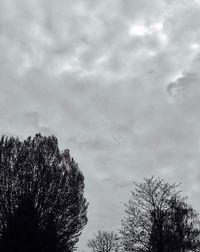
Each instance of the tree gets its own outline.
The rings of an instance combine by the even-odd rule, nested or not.
[[[84,196],[84,178],[77,164],[70,155],[69,150],[60,151],[58,147],[58,142],[55,136],[45,137],[40,134],[36,134],[34,138],[29,137],[23,141],[13,137],[10,138],[2,137],[0,141],[0,251],[8,252],[41,251],[55,252],[72,251],[84,226],[87,224],[87,210],[88,204]]]
[[[153,221],[152,230],[150,238],[151,251],[160,251],[160,243],[162,246],[162,251],[169,252],[174,252],[195,251],[199,251],[200,245],[199,241],[200,233],[197,213],[192,209],[192,207],[187,204],[183,201],[175,199],[170,202],[170,206],[168,213],[166,213],[165,218],[162,223],[162,229],[163,230],[159,230],[159,223],[161,223],[155,216],[152,212],[154,218]],[[157,238],[162,234],[162,240]]]
[[[162,180],[152,177],[150,178],[144,179],[144,182],[139,184],[134,183],[136,187],[134,191],[131,192],[131,196],[129,201],[126,205],[126,215],[122,222],[122,226],[120,232],[122,236],[122,241],[125,251],[146,252],[182,252],[191,250],[196,252],[200,248],[199,244],[200,232],[197,212],[185,202],[186,198],[182,198],[178,189],[179,185],[175,184],[170,185]]]
[[[113,232],[102,231],[98,231],[98,232],[99,233],[94,236],[96,237],[88,241],[88,247],[92,249],[93,252],[105,252],[118,251],[119,247],[119,239],[117,235]]]

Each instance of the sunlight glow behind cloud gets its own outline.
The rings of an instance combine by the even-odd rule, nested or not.
[[[146,26],[142,25],[135,25],[135,24],[131,26],[130,31],[129,31],[131,36],[144,36],[150,34],[150,32],[148,28]]]
[[[161,22],[157,22],[150,24],[152,25],[146,26],[141,22],[141,24],[137,23],[130,26],[129,35],[132,36],[140,37],[151,36],[157,36],[162,45],[167,45],[168,41],[168,39],[167,35],[163,30],[163,23]]]
[[[192,43],[191,45],[190,43],[190,47],[193,51],[197,52],[198,50],[199,52],[200,46],[198,43]]]
[[[162,32],[163,28],[163,26],[162,22],[157,22],[150,24],[152,25],[146,26],[141,22],[141,25],[140,23],[132,24],[130,28],[129,33],[132,36],[144,36]]]

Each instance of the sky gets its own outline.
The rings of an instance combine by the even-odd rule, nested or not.
[[[88,239],[99,230],[117,230],[124,215],[124,205],[129,199],[133,181],[142,181],[143,177],[158,176],[171,183],[182,183],[181,187],[188,200],[196,210],[200,210],[199,196],[200,184],[200,73],[200,0],[72,0],[0,0],[0,135],[25,137],[40,132],[45,135],[54,135],[58,137],[60,149],[68,149],[78,164],[85,177],[85,195],[89,202],[88,222],[79,241],[79,250],[89,251],[86,245]]]

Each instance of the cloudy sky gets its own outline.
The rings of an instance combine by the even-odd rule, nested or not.
[[[79,248],[87,250],[85,243],[98,229],[115,230],[120,224],[124,209],[123,203],[128,200],[133,180],[140,181],[144,177],[155,175],[163,178],[170,182],[181,182],[185,194],[189,196],[189,200],[196,209],[200,210],[199,200],[200,180],[200,71],[200,0],[55,0],[0,0],[0,133],[25,138],[38,132],[48,135],[53,133],[58,137],[61,149],[68,148],[85,175],[86,196],[90,204],[88,216],[89,222],[80,239]]]

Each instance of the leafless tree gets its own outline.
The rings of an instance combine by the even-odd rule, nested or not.
[[[129,202],[126,204],[125,217],[122,221],[122,227],[120,231],[122,238],[122,243],[125,251],[144,252],[174,252],[187,251],[183,249],[192,248],[194,252],[199,246],[199,226],[197,218],[197,214],[191,207],[186,204],[185,199],[180,197],[179,185],[175,184],[170,184],[162,180],[152,177],[150,178],[144,179],[144,182],[139,184],[135,183],[135,191],[131,191],[131,196]]]
[[[93,252],[105,252],[118,251],[119,247],[119,239],[116,233],[112,232],[103,231],[99,231],[97,232],[99,233],[95,234],[95,238],[89,240],[88,243],[88,247],[92,249]]]

